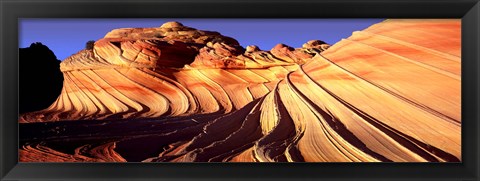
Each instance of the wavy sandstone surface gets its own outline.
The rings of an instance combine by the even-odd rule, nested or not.
[[[216,32],[196,30],[176,22],[169,22],[157,28],[127,28],[114,30],[96,42],[93,49],[81,51],[63,61],[60,66],[64,76],[63,90],[57,100],[47,109],[20,115],[20,161],[33,162],[118,162],[133,161],[156,162],[350,162],[458,162],[461,158],[461,89],[460,20],[387,20],[355,33],[332,46],[318,40],[309,41],[299,49],[280,44],[265,52],[255,46],[241,47],[237,41]]]

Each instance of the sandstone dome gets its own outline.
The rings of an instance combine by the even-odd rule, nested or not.
[[[183,27],[183,24],[179,22],[173,21],[171,22],[167,22],[161,25],[160,28],[172,28],[179,27]]]

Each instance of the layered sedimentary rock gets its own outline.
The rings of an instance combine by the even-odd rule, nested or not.
[[[88,119],[98,119],[121,118],[127,119],[142,118],[155,118],[163,116],[180,116],[218,112],[227,113],[240,108],[250,102],[263,96],[271,90],[279,80],[284,78],[287,73],[297,69],[299,65],[309,60],[313,55],[310,51],[321,51],[325,49],[325,45],[314,45],[296,49],[281,44],[268,51],[255,50],[246,52],[234,39],[224,36],[216,32],[203,31],[184,26],[176,22],[169,22],[158,28],[129,28],[110,31],[103,39],[96,41],[92,50],[83,50],[63,61],[60,66],[65,78],[63,90],[57,101],[48,108],[39,112],[22,115],[20,122],[31,122]]]
[[[167,23],[158,28],[114,30],[95,43],[94,50],[84,50],[62,62],[61,67],[65,77],[64,88],[57,101],[45,110],[22,115],[20,122],[52,122],[23,124],[24,131],[32,135],[21,138],[20,161],[131,161],[159,162],[170,161],[181,162],[202,161],[259,162],[374,162],[382,161],[415,162],[455,162],[461,159],[460,74],[460,20],[388,20],[357,32],[330,47],[322,41],[309,41],[299,49],[280,44],[268,51],[263,51],[255,46],[241,47],[235,40],[213,32],[195,30],[175,22]],[[48,131],[40,132],[35,129],[42,127]],[[70,151],[65,151],[65,141]]]

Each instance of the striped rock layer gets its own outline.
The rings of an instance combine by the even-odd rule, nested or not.
[[[95,43],[93,50],[83,50],[62,62],[61,68],[65,78],[63,90],[57,101],[45,110],[21,115],[20,120],[33,128],[41,122],[50,128],[44,141],[30,141],[20,148],[20,161],[103,161],[112,162],[135,161],[158,162],[347,162],[458,162],[461,158],[461,87],[460,20],[387,20],[360,31],[330,47],[321,41],[311,41],[296,49],[280,44],[269,51],[262,51],[253,45],[244,49],[234,40],[216,33],[192,29],[177,23],[168,23],[159,28],[114,30]],[[73,145],[70,152],[55,149],[65,141]]]

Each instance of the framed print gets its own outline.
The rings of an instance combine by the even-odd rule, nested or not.
[[[123,180],[166,180],[170,179],[199,180],[213,179],[238,180],[326,180],[423,180],[478,180],[478,83],[479,1],[317,1],[285,2],[273,1],[206,1],[202,2],[180,1],[176,2],[162,1],[2,1],[1,70],[1,175],[3,180]]]

